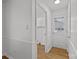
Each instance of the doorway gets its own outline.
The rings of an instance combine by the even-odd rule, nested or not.
[[[62,35],[59,35],[60,34],[62,34],[62,32],[61,32],[58,34],[58,33],[59,32],[54,32],[55,27],[57,27],[58,26],[59,29],[60,26],[59,25],[62,25],[58,23],[56,23],[54,22],[54,18],[52,17],[56,17],[58,20],[62,20],[66,18],[63,17],[65,16],[67,15],[63,12],[65,11],[62,11],[62,8],[58,8],[60,7],[54,4],[52,5],[51,1],[52,2],[51,0],[49,3],[49,0],[36,0],[36,26],[35,24],[36,28],[35,27],[36,31],[36,39],[37,53],[37,59],[49,59],[53,58],[54,59],[59,59],[57,58],[62,59],[69,59],[67,49],[63,48],[63,46],[65,46],[66,41],[64,41],[65,43],[60,42],[64,40],[63,39],[64,38],[61,38],[57,37]],[[52,7],[53,5],[54,9],[50,7]],[[62,28],[62,30],[64,26],[63,24]],[[63,40],[59,41],[59,39],[61,39]],[[64,5],[60,6],[63,7],[63,6]],[[66,10],[65,7],[64,10]],[[56,25],[57,25],[57,26],[53,26]],[[55,12],[56,10],[56,14]],[[64,16],[62,17],[60,16]],[[55,38],[53,37],[55,36]],[[56,37],[57,39],[55,39]],[[56,36],[55,35],[56,34]]]
[[[39,55],[40,51],[44,50],[43,51],[45,52],[46,46],[45,48],[46,44],[47,32],[47,13],[44,9],[44,8],[40,6],[41,5],[37,3],[36,6],[36,39],[37,51],[37,58]]]

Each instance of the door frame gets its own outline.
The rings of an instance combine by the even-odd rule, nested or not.
[[[45,26],[44,31],[45,29],[44,38],[44,42],[40,43],[43,45],[47,44],[46,43],[47,33],[47,13],[45,9],[41,6],[40,5],[40,4],[35,5],[38,6],[44,11],[45,15]],[[36,38],[37,36],[37,19],[36,20],[36,26],[35,24],[36,28],[35,27],[36,30]],[[36,14],[36,19],[37,17],[37,16]],[[36,39],[37,42],[37,38]]]
[[[32,0],[32,25],[31,23],[32,27],[32,59],[37,59],[37,51],[36,38],[36,28],[35,30],[36,26],[35,27],[36,23],[36,0]]]
[[[37,42],[36,42],[36,0],[32,0],[32,59],[37,59],[37,45],[36,44]],[[50,44],[47,44],[47,42],[50,39],[50,34],[52,33],[50,31],[51,31],[51,28],[48,27],[51,27],[51,23],[50,22],[51,22],[50,16],[52,16],[50,15],[50,11],[49,8],[47,8],[44,4],[41,4],[41,3],[39,5],[42,6],[42,7],[47,12],[46,26],[47,26],[47,28],[46,31],[47,33],[46,33],[47,35],[46,36],[47,36],[46,38],[47,38],[45,43],[45,52],[48,53],[50,50],[52,46],[49,46]],[[48,43],[50,43],[49,41]],[[50,20],[49,19],[50,19]],[[49,24],[50,23],[50,24]],[[49,47],[48,46],[49,46]]]
[[[36,42],[36,0],[32,0],[32,59],[37,59],[37,42]],[[40,6],[43,6],[43,9],[45,9],[46,12],[47,12],[46,26],[47,26],[47,29],[46,29],[46,35],[47,37],[46,37],[47,38],[45,42],[45,44],[46,46],[45,46],[45,52],[48,53],[50,50],[52,46],[49,46],[49,44],[47,44],[47,41],[50,39],[50,34],[52,33],[50,32],[51,31],[51,28],[48,27],[51,27],[51,23],[50,23],[51,21],[50,17],[51,15],[50,15],[50,12],[49,9],[44,5],[43,4],[40,4]],[[48,24],[49,22],[50,24]],[[50,19],[50,20],[49,20]],[[49,42],[50,43],[50,42]],[[49,46],[49,47],[48,46]]]

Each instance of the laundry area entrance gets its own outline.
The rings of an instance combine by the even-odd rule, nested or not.
[[[36,31],[36,38],[37,52],[37,59],[69,59],[69,54],[67,48],[68,50],[67,41],[68,38],[66,37],[70,34],[69,30],[70,32],[70,26],[69,22],[70,18],[69,16],[70,16],[69,12],[70,14],[70,1],[66,0],[49,0],[51,1],[47,0],[36,0],[36,29],[35,27]]]

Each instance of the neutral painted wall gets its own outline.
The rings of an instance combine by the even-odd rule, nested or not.
[[[31,59],[32,59],[32,0],[3,0],[3,54],[9,55],[10,56],[14,58],[15,59],[28,59],[26,58]]]
[[[46,13],[46,17],[45,18],[46,18],[46,21],[47,23],[46,24],[47,26],[46,26],[47,28],[46,28],[46,32],[45,35],[46,35],[46,39],[45,40],[46,42],[45,42],[45,52],[49,52],[52,47],[52,41],[51,41],[51,12],[50,12],[50,8],[46,5],[38,0],[37,2],[42,7],[43,10],[45,10]],[[47,17],[47,18],[46,17]]]
[[[68,48],[70,59],[77,59],[77,18],[75,17],[71,17],[71,38],[68,39]]]
[[[46,32],[46,16],[45,18],[46,14],[45,11],[42,7],[37,4],[36,13],[37,17],[36,15],[36,37],[37,43],[42,43],[40,44],[45,45],[46,35],[45,36]]]
[[[75,46],[74,46],[77,50],[77,44],[76,46],[77,41],[77,35],[76,37],[77,33],[77,0],[71,0],[71,33],[74,33],[75,35],[73,40],[72,38],[73,43]],[[73,37],[73,36],[72,35],[72,37]]]
[[[77,0],[71,0],[71,38],[69,38],[69,40],[68,43],[69,41],[68,45],[69,57],[71,59],[77,59]]]
[[[52,24],[51,28],[52,30],[51,35],[52,39],[52,43],[53,47],[57,47],[66,49],[67,47],[66,42],[67,44],[66,40],[67,32],[67,19],[68,21],[67,16],[67,7],[63,7],[65,8],[55,10],[50,12],[52,12],[52,13],[51,26]],[[54,18],[58,18],[59,17],[64,17],[64,31],[61,31],[55,32],[55,27]]]

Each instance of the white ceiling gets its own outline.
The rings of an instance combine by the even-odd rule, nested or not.
[[[68,1],[70,0],[60,0],[60,3],[58,4],[54,4],[54,0],[37,0],[38,3],[41,3],[49,7],[53,10],[59,9],[64,7],[68,5]]]
[[[70,0],[59,0],[61,1],[60,4],[56,4],[58,5],[54,4],[54,0],[35,0],[38,2],[36,3],[41,3],[50,8],[51,10],[55,10],[60,9],[67,6],[69,1]],[[71,0],[71,16],[75,16],[73,17],[77,16],[77,0]]]

